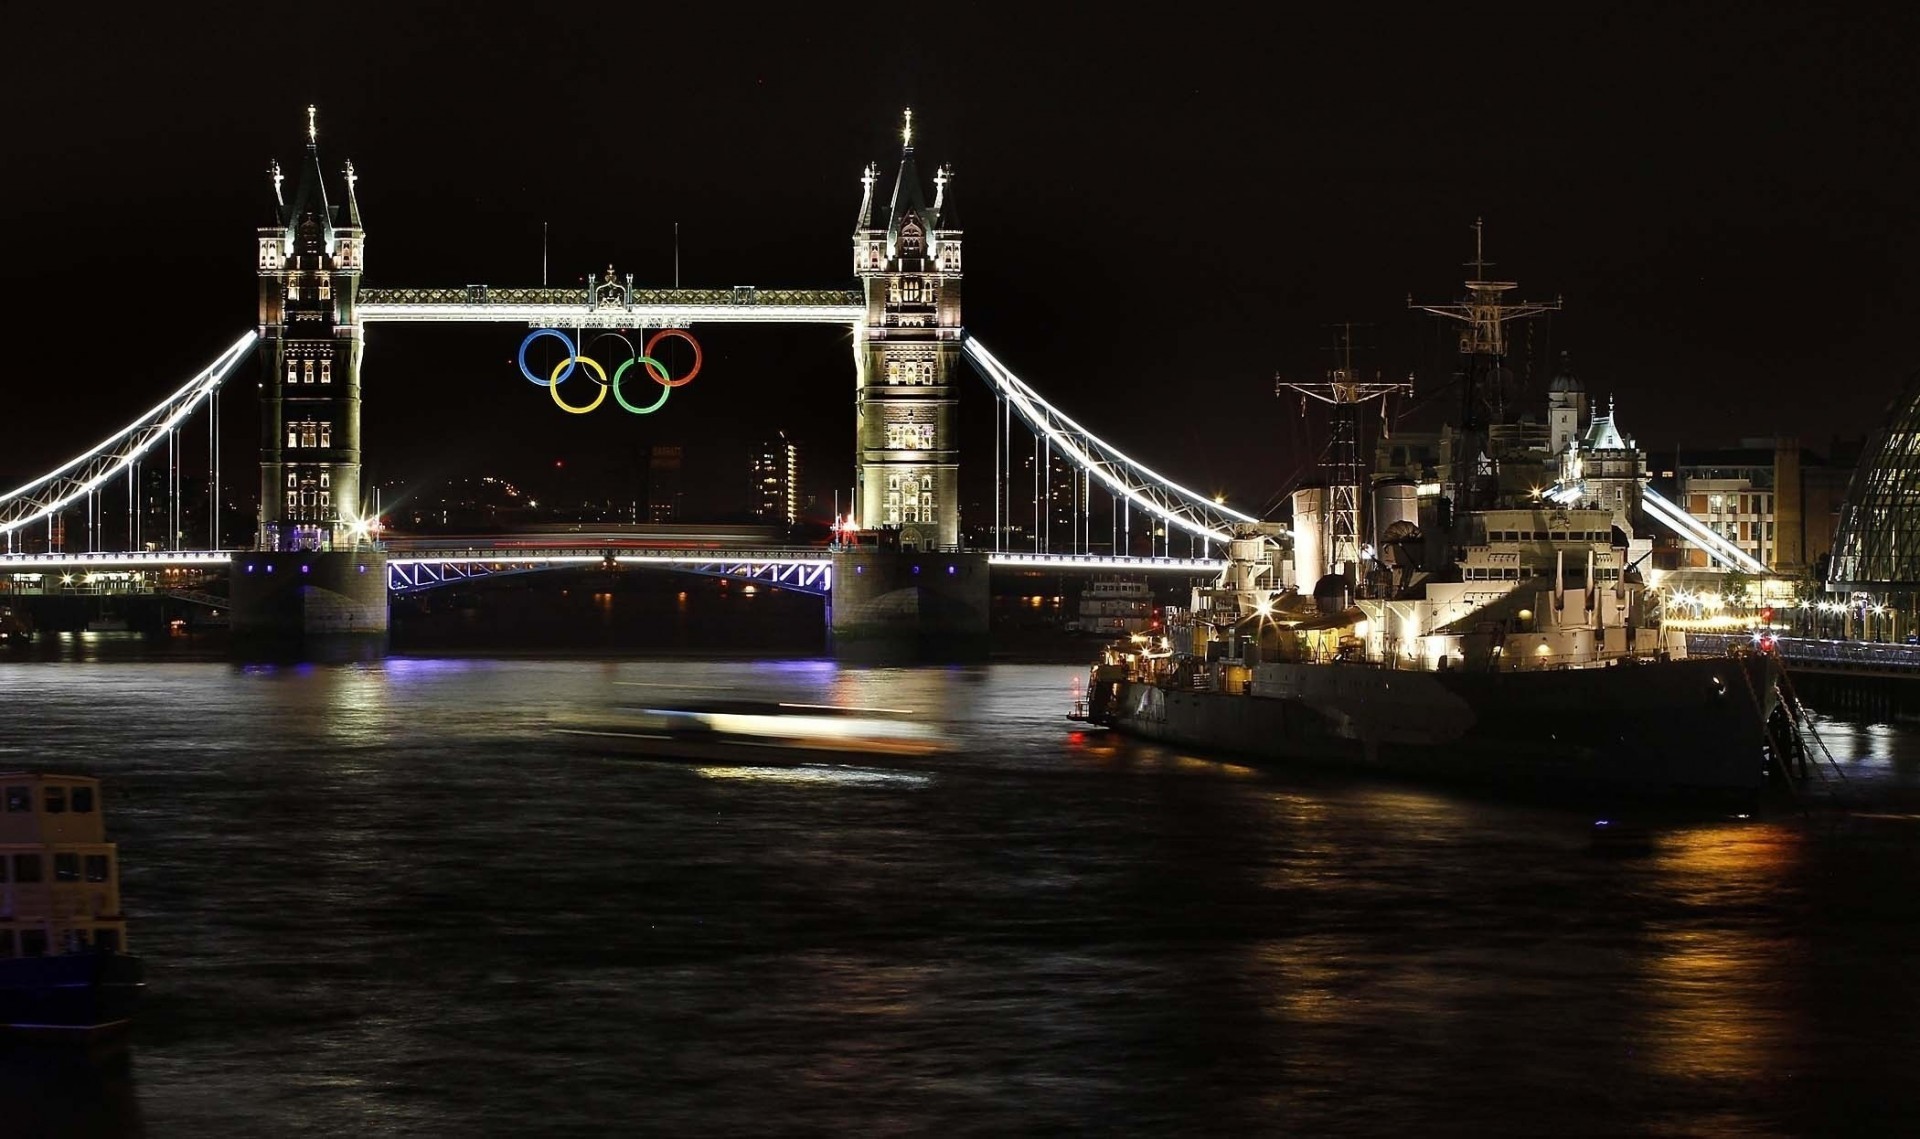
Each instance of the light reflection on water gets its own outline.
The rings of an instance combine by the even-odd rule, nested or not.
[[[1276,772],[1078,730],[1063,719],[1074,667],[862,669],[824,661],[392,659],[351,665],[235,667],[221,662],[0,663],[0,743],[8,765],[83,769],[106,777],[135,949],[149,959],[151,999],[119,1075],[6,1058],[2,1093],[25,1114],[111,1134],[773,1133],[1122,1131],[1132,1133],[1807,1133],[1869,1101],[1885,1131],[1913,1130],[1917,1108],[1903,1059],[1919,1053],[1920,998],[1906,978],[1920,884],[1913,732],[1826,725],[1861,811],[1657,818],[1647,857],[1595,858],[1587,813],[1306,772]],[[627,704],[711,698],[905,708],[956,740],[952,754],[788,768],[646,762],[555,743],[555,724]],[[112,1113],[63,1116],[77,1080]]]

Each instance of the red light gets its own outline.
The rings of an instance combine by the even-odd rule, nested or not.
[[[1761,618],[1764,623],[1770,623],[1774,620],[1775,612],[1772,606],[1762,608]]]

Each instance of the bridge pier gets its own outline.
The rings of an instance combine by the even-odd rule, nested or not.
[[[389,626],[386,556],[382,550],[362,547],[344,551],[244,552],[233,555],[230,565],[231,630],[235,642],[286,647],[305,647],[321,642],[358,644],[375,652],[384,649]]]
[[[988,554],[980,553],[937,553],[858,548],[833,553],[833,589],[827,606],[831,644],[836,655],[948,661],[984,660],[988,656],[990,603]]]

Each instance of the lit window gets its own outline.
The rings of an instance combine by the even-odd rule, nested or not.
[[[299,286],[297,278],[289,278],[287,283],[286,296],[287,299],[297,301],[299,298]]]
[[[323,358],[320,362],[320,377],[319,382],[323,384],[327,384],[331,382],[331,362],[330,358]]]
[[[287,365],[286,378],[285,382],[288,384],[293,384],[297,382],[297,361],[288,360]]]
[[[310,384],[314,382],[314,361],[310,360],[303,361],[302,376],[302,383]]]
[[[319,476],[319,485],[324,488],[330,487],[330,473],[323,471]]]
[[[331,292],[330,285],[330,276],[323,274],[318,280],[318,286],[317,293],[318,299],[325,300],[330,299]]]

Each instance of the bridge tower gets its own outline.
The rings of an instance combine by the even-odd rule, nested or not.
[[[255,550],[234,555],[231,566],[231,619],[235,638],[277,642],[343,637],[358,643],[384,642],[389,620],[384,553],[372,544],[361,498],[360,367],[364,342],[355,307],[363,266],[364,238],[351,162],[345,166],[342,206],[331,205],[318,154],[314,107],[309,107],[306,152],[294,194],[288,201],[277,161],[270,167],[271,211],[257,231],[258,316],[262,364],[259,508]]]
[[[350,545],[366,531],[352,532],[361,518],[360,366],[363,344],[353,309],[362,274],[365,239],[354,190],[355,176],[350,162],[344,167],[344,211],[331,207],[318,155],[314,111],[310,106],[305,158],[291,202],[282,196],[282,176],[277,162],[271,166],[272,191],[270,216],[258,230],[259,333],[263,365],[257,548],[262,551],[329,550]]]
[[[862,283],[868,314],[855,335],[856,373],[857,522],[866,529],[898,528],[903,549],[955,550],[960,542],[955,372],[961,336],[962,233],[953,210],[952,169],[942,166],[934,177],[934,204],[927,206],[915,161],[910,109],[902,135],[902,152],[891,195],[883,210],[874,193],[879,169],[870,163],[863,174],[863,196],[853,235],[854,270]]]

